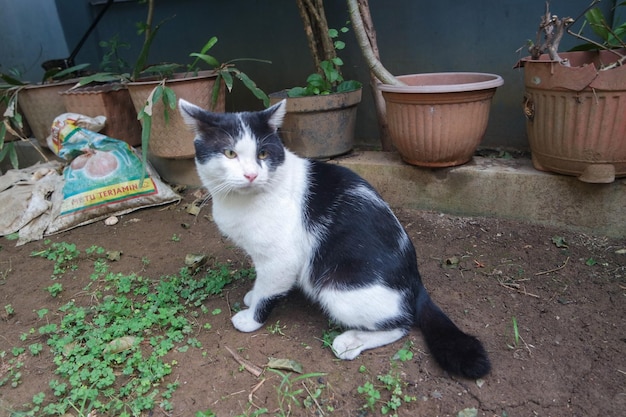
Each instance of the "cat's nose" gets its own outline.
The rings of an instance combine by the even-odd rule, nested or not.
[[[256,179],[258,175],[255,173],[246,173],[245,172],[244,177],[251,183]]]

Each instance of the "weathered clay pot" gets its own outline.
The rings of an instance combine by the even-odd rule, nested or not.
[[[22,88],[19,93],[19,104],[30,127],[33,135],[37,140],[40,146],[47,148],[48,147],[46,139],[50,134],[52,123],[57,116],[66,112],[64,103],[59,94],[78,82],[78,80],[74,79],[55,83],[45,84],[38,84],[28,85]]]
[[[178,159],[186,159],[195,157],[195,151],[193,141],[195,133],[190,130],[177,110],[168,109],[169,120],[165,121],[163,103],[159,101],[153,106],[152,113],[151,135],[149,142],[149,152],[153,155],[161,158]],[[212,106],[212,91],[217,78],[216,72],[210,71],[201,71],[195,76],[176,75],[166,81],[166,85],[174,90],[177,98],[182,98],[203,108],[218,112],[223,112],[225,108],[225,88],[222,84],[216,105]],[[135,110],[139,113],[144,106],[152,90],[159,84],[161,80],[131,82],[127,84]]]
[[[480,73],[457,72],[459,73],[429,73],[399,76],[396,78],[408,85],[402,86],[378,84],[386,103],[387,119],[391,140],[405,162],[415,165],[430,167],[446,167],[464,164],[470,160],[483,137],[487,126],[491,103],[497,87],[503,84],[502,78],[497,75]]]
[[[626,65],[603,71],[598,69],[617,60],[618,56],[608,51],[594,52],[586,51],[562,53],[561,57],[569,60],[571,66],[567,67],[542,55],[539,60],[523,59],[520,64],[524,69],[525,89],[524,110],[533,163],[536,169],[576,176],[582,181],[596,183],[610,183],[617,177],[626,176]],[[621,49],[620,54],[626,53],[626,49]]]
[[[270,103],[275,104],[283,99],[287,98],[286,108],[287,113],[280,129],[280,133],[286,147],[302,157],[323,159],[344,154],[352,150],[354,142],[357,106],[361,99],[362,89],[354,91],[325,95],[288,98],[286,90],[270,94]]]

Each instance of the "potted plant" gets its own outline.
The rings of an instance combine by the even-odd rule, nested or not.
[[[141,127],[126,84],[130,79],[130,72],[128,63],[120,56],[119,50],[131,46],[127,43],[121,42],[116,34],[111,40],[100,42],[100,46],[107,49],[99,66],[101,71],[80,78],[78,83],[66,90],[60,93],[66,111],[92,117],[106,116],[106,123],[101,133],[113,138],[125,141],[131,146],[137,146],[141,144]]]
[[[617,177],[626,176],[626,90],[626,21],[615,18],[615,24],[611,25],[596,6],[598,0],[594,0],[585,13],[585,28],[591,28],[601,41],[594,41],[579,31],[575,32],[571,29],[577,21],[568,17],[562,18],[551,15],[548,3],[540,24],[536,42],[529,47],[530,56],[521,60],[519,66],[524,68],[525,93],[524,98],[524,111],[533,164],[536,169],[576,176],[582,181],[593,183],[611,183]],[[565,32],[587,42],[575,51],[558,53],[559,43]],[[615,15],[626,12],[626,2],[622,2],[615,8]]]
[[[415,165],[431,167],[443,167],[459,165],[468,162],[472,157],[486,130],[492,97],[499,86],[503,84],[502,78],[494,74],[460,72],[455,73],[414,74],[395,77],[387,71],[378,59],[374,32],[367,2],[352,0],[348,0],[350,16],[360,47],[371,71],[378,80],[376,87],[380,92],[384,101],[377,102],[378,112],[383,133],[387,131],[391,142],[405,162]]]
[[[207,52],[218,42],[217,37],[213,37],[206,42],[199,52],[194,52],[189,55],[195,59],[188,65],[172,64],[146,65],[154,38],[163,22],[153,26],[152,19],[155,0],[148,0],[148,10],[146,22],[142,25],[144,32],[144,42],[127,87],[142,127],[141,140],[144,163],[150,154],[152,162],[163,178],[169,181],[198,184],[192,159],[195,155],[193,143],[194,133],[188,129],[179,113],[171,110],[175,109],[177,98],[183,98],[199,106],[217,111],[225,111],[225,90],[232,90],[235,78],[239,80],[258,98],[267,106],[269,102],[267,95],[244,73],[235,67],[235,62],[242,59],[221,62]],[[200,70],[200,64],[206,64],[209,70]]]
[[[50,132],[50,128],[55,117],[67,111],[58,94],[77,82],[77,76],[90,64],[81,64],[61,70],[54,68],[45,72],[42,82],[38,83],[30,83],[21,80],[19,74],[0,73],[0,78],[5,83],[2,89],[6,91],[10,90],[10,96],[14,103],[13,110],[18,111],[17,104],[19,95],[19,108],[23,114],[25,120],[30,127],[32,134],[37,140],[40,146],[47,147],[46,139]]]
[[[270,94],[270,100],[272,105],[286,98],[286,115],[281,128],[281,136],[288,148],[303,157],[316,158],[327,158],[347,153],[353,149],[357,107],[361,100],[362,87],[360,82],[353,80],[344,80],[341,70],[343,63],[335,51],[344,49],[345,45],[339,38],[340,33],[346,33],[349,28],[343,27],[339,30],[328,28],[322,2],[310,2],[299,0],[298,4],[304,24],[312,56],[315,62],[316,72],[308,76],[305,87],[297,87]]]
[[[0,162],[8,158],[13,168],[17,169],[19,164],[17,152],[15,145],[19,140],[34,148],[43,162],[49,159],[40,147],[47,147],[46,139],[49,134],[53,119],[65,111],[64,105],[59,105],[58,93],[66,88],[71,83],[76,83],[76,78],[68,81],[55,81],[83,69],[86,65],[79,65],[60,71],[54,70],[47,72],[42,83],[38,84],[30,84],[21,80],[21,75],[19,71],[12,69],[5,73],[0,73],[0,112],[2,119],[0,126]],[[31,136],[35,136],[35,141],[31,140]]]

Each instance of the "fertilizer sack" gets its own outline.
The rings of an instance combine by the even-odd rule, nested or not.
[[[51,137],[49,138],[50,148],[59,156],[69,162],[63,171],[64,184],[63,189],[63,198],[58,215],[47,229],[48,234],[55,233],[102,219],[114,215],[121,215],[138,209],[180,200],[179,196],[161,180],[147,162],[146,172],[138,153],[124,141],[118,140],[79,126],[78,121],[84,122],[85,116],[66,113],[56,118],[53,124]]]

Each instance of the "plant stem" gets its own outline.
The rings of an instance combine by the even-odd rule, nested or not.
[[[382,64],[375,54],[372,45],[369,40],[365,30],[363,19],[357,0],[347,0],[349,12],[354,31],[361,50],[370,70],[379,80],[385,84],[396,85],[406,85],[395,78]],[[369,14],[369,9],[364,8],[363,11],[367,10]]]

